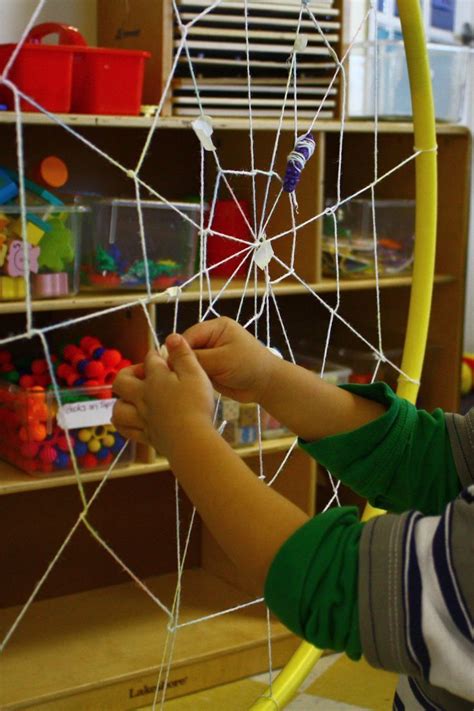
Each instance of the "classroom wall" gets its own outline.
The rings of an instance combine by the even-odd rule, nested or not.
[[[95,45],[97,38],[96,7],[96,0],[47,0],[40,14],[36,24],[40,22],[51,21],[70,24],[79,28],[89,44]],[[39,0],[0,0],[0,43],[15,41],[19,39],[28,21],[35,9],[39,4]]]

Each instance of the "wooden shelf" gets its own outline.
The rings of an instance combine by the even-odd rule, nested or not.
[[[147,300],[144,292],[94,294],[85,292],[72,297],[32,301],[32,311],[54,311],[80,309],[97,309],[106,310],[120,305],[133,307],[139,299]],[[286,283],[279,283],[274,286],[274,293],[281,296],[307,293],[307,289],[297,281],[288,279]],[[375,279],[340,280],[340,291],[350,291],[372,289],[376,287]],[[412,279],[410,275],[397,277],[381,278],[379,282],[380,288],[395,288],[411,286]],[[220,295],[219,299],[235,299],[243,297],[244,280],[234,279],[231,286]],[[25,300],[19,301],[0,301],[0,314],[15,313],[21,313],[26,311]],[[320,282],[310,283],[309,286],[318,293],[329,292],[335,292],[337,288],[336,280],[323,278]],[[199,297],[199,290],[197,286],[193,286],[183,291],[180,297],[180,302],[188,302],[197,301]],[[154,294],[150,301],[157,304],[169,302],[169,297],[165,292]],[[443,284],[450,283],[454,280],[454,276],[440,274],[435,277],[435,284]],[[224,284],[225,280],[213,280],[212,296],[216,296]],[[257,288],[257,294],[262,295],[266,289],[262,281]],[[254,297],[254,286],[249,286],[246,298]]]
[[[115,709],[134,708],[152,703],[167,632],[168,617],[134,582],[36,602],[31,606],[2,655],[1,666],[2,685],[1,708],[5,710],[27,708],[40,704],[47,711],[77,711],[85,709]],[[218,677],[221,683],[267,668],[266,639],[267,627],[265,606],[260,603],[204,622],[190,625],[178,630],[167,694],[170,698],[208,687]],[[183,572],[180,624],[251,601],[250,597],[202,569]],[[273,662],[276,667],[282,665],[297,645],[297,640],[277,621],[272,626]],[[176,576],[170,574],[145,580],[150,589],[170,610],[176,587]],[[6,633],[21,608],[9,608],[0,613],[2,636]]]
[[[58,474],[51,476],[30,476],[12,465],[0,461],[0,495],[12,494],[59,487],[76,485],[76,479],[73,473]],[[125,466],[117,467],[111,472],[109,479],[137,476],[169,470],[169,463],[164,457],[157,457],[152,463],[142,463],[138,462]],[[288,450],[294,441],[293,436],[279,438],[262,441],[262,451],[266,454]],[[104,470],[81,472],[81,479],[83,483],[99,481],[104,477]],[[259,447],[255,445],[236,448],[236,451],[244,458],[250,457],[259,453]]]
[[[56,118],[61,122],[74,127],[88,126],[99,127],[134,128],[151,128],[154,118],[145,116],[119,116],[72,114],[57,114]],[[234,130],[250,128],[248,118],[242,117],[235,118],[215,117],[213,123],[215,129]],[[379,133],[413,133],[413,124],[409,122],[379,121],[378,126]],[[181,117],[172,116],[161,118],[157,124],[158,128],[189,129],[195,117]],[[51,125],[57,123],[47,115],[37,112],[23,112],[22,117],[22,123],[26,125]],[[346,120],[345,125],[345,131],[370,132],[375,131],[375,122],[366,120]],[[276,130],[280,121],[276,118],[254,118],[253,123],[254,130]],[[458,124],[438,123],[436,132],[444,134],[466,133],[469,129]],[[338,120],[320,120],[316,126],[316,131],[335,132],[340,130],[341,124]],[[0,114],[0,124],[13,124],[15,120],[15,112],[3,110]],[[294,130],[294,120],[284,120],[282,126],[283,130]],[[198,113],[196,108],[196,117]]]

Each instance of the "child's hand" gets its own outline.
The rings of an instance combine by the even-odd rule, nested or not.
[[[146,441],[153,445],[162,455],[168,456],[170,451],[185,438],[188,428],[202,427],[212,429],[213,425],[214,396],[211,384],[186,341],[175,333],[167,338],[168,363],[155,351],[150,351],[146,357],[142,372],[139,366],[122,369],[114,382],[113,388],[119,399],[114,408],[113,423],[124,436],[131,437],[137,441]]]
[[[200,364],[211,380],[216,390],[229,397],[241,402],[259,402],[272,377],[273,372],[280,360],[241,326],[229,318],[223,317],[197,324],[188,329],[183,335],[193,350]]]

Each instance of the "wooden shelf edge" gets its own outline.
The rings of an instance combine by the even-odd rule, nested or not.
[[[154,117],[138,116],[119,116],[76,114],[57,114],[57,119],[68,126],[89,127],[142,128],[149,129],[152,125]],[[226,130],[249,129],[249,121],[247,117],[214,117],[213,124],[216,129]],[[408,121],[387,121],[379,120],[378,127],[379,133],[413,133],[413,124]],[[184,117],[170,116],[161,118],[157,125],[157,129],[190,129],[194,117]],[[55,121],[45,114],[38,112],[22,112],[22,122],[26,125],[54,125]],[[345,130],[352,132],[373,132],[375,128],[374,121],[362,119],[348,119],[345,123]],[[272,118],[253,118],[253,124],[254,130],[277,130],[279,123],[279,116]],[[458,124],[437,123],[437,132],[444,134],[467,133],[468,127]],[[336,132],[340,130],[341,122],[337,120],[322,120],[317,123],[316,131]],[[0,124],[13,124],[15,120],[15,111],[1,111],[0,116]],[[294,131],[294,123],[293,119],[283,120],[282,129]],[[199,112],[196,106],[196,117]]]
[[[138,299],[146,300],[146,294],[139,292],[135,295],[127,294],[113,294],[109,295],[95,294],[80,294],[69,298],[47,299],[32,302],[32,310],[36,312],[100,308],[104,310],[120,306],[127,307],[136,306]],[[298,282],[288,280],[286,283],[278,283],[273,287],[275,294],[281,296],[308,293],[308,289]],[[376,284],[375,279],[340,280],[340,291],[354,291],[375,288]],[[396,277],[384,277],[379,280],[380,288],[394,288],[411,286],[412,277],[408,275]],[[0,314],[22,313],[26,311],[25,300],[20,301],[0,301]],[[314,282],[307,285],[318,293],[329,292],[335,292],[338,286],[335,279],[324,278],[319,282]],[[234,287],[226,289],[219,298],[223,299],[234,299],[242,297],[243,285],[239,279]],[[183,290],[180,298],[182,302],[192,302],[198,300],[200,294],[196,289]],[[442,284],[454,282],[455,276],[440,274],[435,277],[435,284]],[[151,303],[158,305],[162,303],[168,303],[168,295],[163,292],[152,297]],[[257,294],[262,295],[266,289],[263,283],[257,287]],[[246,294],[246,299],[254,296],[254,288],[249,288]],[[217,294],[222,285],[216,285],[211,292],[213,296]]]
[[[77,485],[75,475],[70,473],[41,477],[31,477],[17,468],[5,462],[0,462],[0,495],[14,494],[46,489]],[[109,480],[144,475],[169,470],[169,463],[164,457],[157,457],[154,461],[147,463],[136,462],[125,466],[115,468],[109,476]],[[287,451],[294,442],[295,436],[265,440],[262,443],[262,452],[266,454]],[[101,470],[81,473],[81,483],[87,483],[103,480],[105,472]],[[237,453],[244,458],[254,456],[259,453],[259,448],[256,444],[243,447],[236,448]]]
[[[65,711],[89,708],[132,708],[152,700],[167,632],[168,617],[135,583],[127,583],[34,602],[3,653],[1,662],[3,683],[0,701],[1,709],[31,708],[39,703],[49,710]],[[178,630],[169,687],[169,698],[227,681],[222,674],[236,678],[235,671],[243,676],[264,671],[266,667],[267,624],[265,606],[260,603],[203,622],[185,626]],[[184,570],[180,622],[194,620],[252,601],[246,594],[202,569]],[[177,583],[174,573],[144,580],[147,587],[170,609]],[[276,620],[272,625],[272,641],[281,665],[298,641]],[[0,612],[1,630],[7,630],[21,608],[10,608]],[[48,634],[45,634],[44,621],[48,620]]]

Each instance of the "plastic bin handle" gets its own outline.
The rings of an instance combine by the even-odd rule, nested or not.
[[[63,45],[88,46],[84,38],[78,29],[72,26],[64,24],[51,22],[47,22],[36,25],[30,32],[25,42],[40,43],[43,38],[51,34],[58,34],[59,38],[59,44]]]

